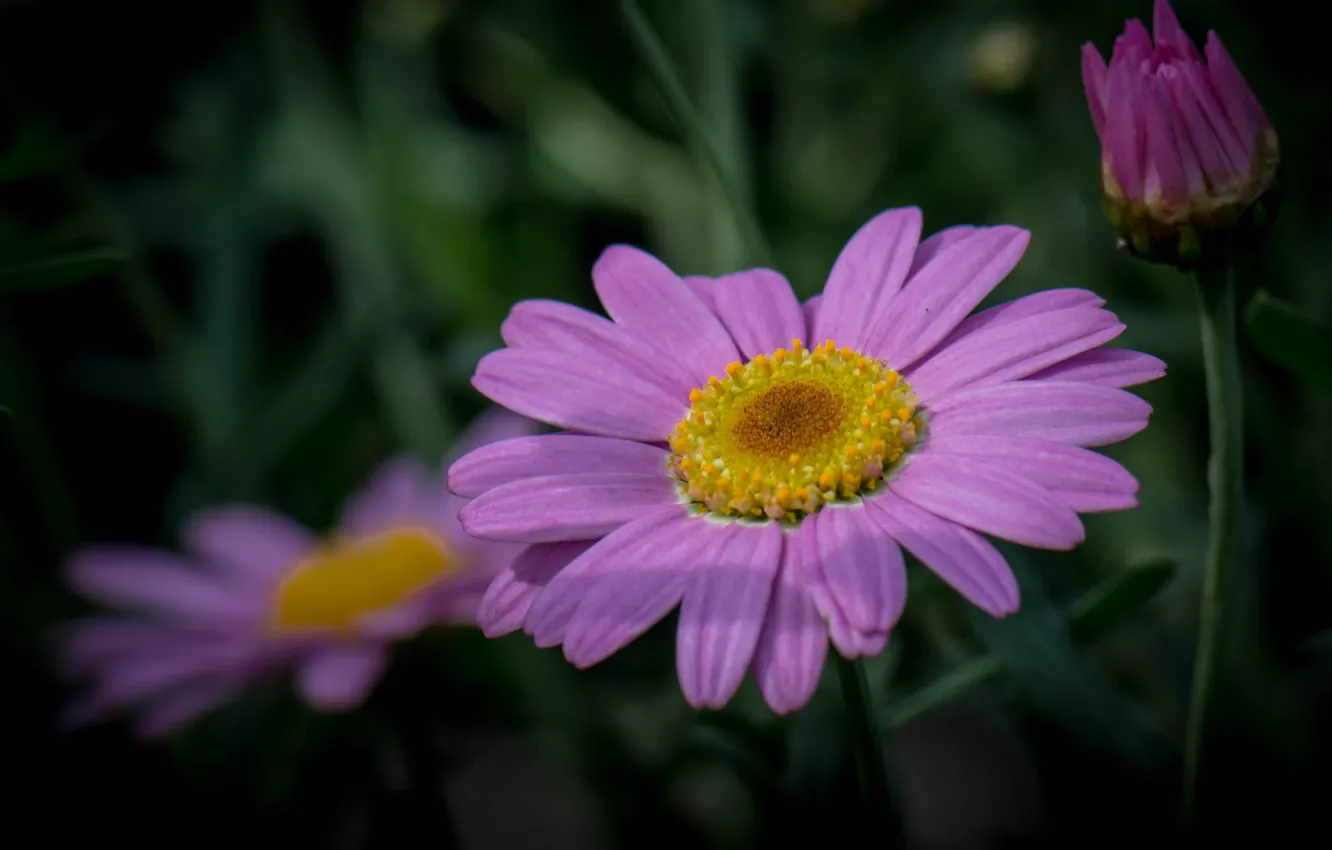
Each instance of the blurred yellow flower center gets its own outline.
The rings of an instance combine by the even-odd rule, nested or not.
[[[458,566],[438,537],[424,529],[407,527],[372,535],[331,541],[293,567],[279,585],[272,614],[272,627],[281,630],[319,629],[351,630],[362,615],[386,609],[405,601],[437,580],[455,571]]]
[[[894,370],[845,346],[839,350],[831,339],[809,351],[796,339],[790,348],[727,365],[724,378],[711,377],[706,385],[690,391],[691,408],[670,437],[670,464],[686,497],[717,515],[735,518],[771,518],[795,524],[830,502],[852,498],[878,488],[886,468],[895,462],[915,443],[923,423],[917,413],[915,395]]]

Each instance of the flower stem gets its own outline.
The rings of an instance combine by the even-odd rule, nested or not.
[[[1210,493],[1208,549],[1203,584],[1198,642],[1186,734],[1182,814],[1186,822],[1193,817],[1203,749],[1220,660],[1224,651],[1226,594],[1237,557],[1239,517],[1243,485],[1242,394],[1237,354],[1234,274],[1228,269],[1200,270],[1196,279],[1209,414],[1211,451],[1208,474]]]
[[[869,817],[888,820],[887,836],[881,822],[874,832],[888,839],[900,837],[901,821],[892,796],[884,745],[880,730],[882,725],[876,721],[863,660],[850,660],[837,653],[833,653],[836,662],[852,738],[853,751],[862,792],[869,809]]]
[[[770,252],[757,221],[751,210],[733,168],[729,167],[720,147],[686,90],[661,41],[634,0],[620,0],[620,9],[638,51],[675,120],[698,158],[704,159],[715,175],[755,263],[763,265],[770,265]]]

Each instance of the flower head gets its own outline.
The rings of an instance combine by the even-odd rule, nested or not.
[[[1145,426],[1150,407],[1120,388],[1163,375],[1163,363],[1142,353],[1099,348],[1124,329],[1095,294],[1078,288],[1042,292],[968,315],[1017,264],[1029,235],[1016,227],[953,227],[920,242],[921,212],[909,208],[886,211],[866,224],[840,253],[823,293],[801,305],[781,275],[761,268],[717,278],[681,278],[656,259],[627,245],[607,248],[591,274],[609,319],[566,304],[541,300],[517,303],[501,330],[508,347],[481,359],[473,384],[497,403],[568,431],[493,443],[458,460],[448,473],[452,490],[473,500],[460,513],[465,530],[482,537],[536,544],[495,579],[481,605],[477,622],[491,636],[523,628],[543,647],[562,643],[566,659],[581,667],[603,660],[680,605],[676,661],[684,694],[696,706],[722,706],[751,667],[770,706],[783,713],[805,704],[818,682],[829,641],[848,658],[880,652],[903,609],[907,590],[903,550],[911,552],[976,605],[998,617],[1018,609],[1018,587],[1002,556],[982,533],[1037,547],[1067,550],[1084,539],[1078,512],[1116,510],[1136,505],[1137,481],[1115,462],[1086,448],[1122,440]]]
[[[1102,144],[1102,189],[1106,211],[1121,235],[1121,244],[1144,258],[1190,267],[1213,260],[1224,260],[1233,242],[1264,227],[1276,213],[1274,186],[1279,160],[1277,137],[1262,108],[1215,32],[1210,32],[1202,55],[1181,27],[1167,0],[1155,0],[1153,28],[1155,43],[1140,20],[1130,20],[1115,44],[1109,67],[1090,42],[1082,48],[1083,77],[1092,117]]]
[[[463,500],[448,492],[440,472],[431,472],[410,458],[388,461],[346,506],[337,530],[321,540],[285,517],[254,506],[208,508],[190,518],[183,531],[188,556],[128,545],[102,544],[77,552],[67,566],[69,584],[82,595],[126,611],[124,615],[98,617],[66,625],[59,636],[59,662],[68,676],[92,680],[89,692],[67,710],[66,723],[76,727],[127,707],[139,711],[139,732],[149,738],[171,731],[246,689],[255,679],[294,669],[301,694],[312,704],[325,709],[345,709],[361,703],[386,667],[390,644],[435,623],[474,624],[476,607],[490,580],[510,562],[520,547],[479,541],[462,532],[456,517]],[[457,448],[464,450],[531,432],[534,424],[504,411],[492,411],[479,419]]]

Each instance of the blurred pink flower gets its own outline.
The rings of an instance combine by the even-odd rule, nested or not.
[[[182,533],[188,556],[130,545],[101,544],[77,552],[66,566],[69,584],[83,595],[128,612],[70,623],[60,630],[57,655],[64,674],[90,681],[90,689],[65,712],[67,726],[84,725],[123,709],[137,710],[139,734],[149,738],[167,733],[245,690],[255,679],[294,669],[300,693],[315,707],[332,710],[354,707],[366,697],[387,665],[390,644],[435,623],[473,625],[477,605],[490,580],[511,562],[522,546],[482,542],[462,532],[457,516],[464,500],[448,492],[442,475],[407,457],[387,462],[346,506],[336,531],[321,540],[289,519],[259,507],[233,506],[205,510],[190,518]],[[477,420],[455,449],[461,453],[496,440],[532,433],[535,422],[494,409]]]
[[[1127,245],[1152,260],[1194,262],[1203,250],[1200,241],[1211,231],[1236,225],[1274,184],[1279,158],[1277,137],[1263,109],[1215,32],[1209,32],[1203,55],[1183,30],[1167,0],[1155,0],[1153,28],[1156,44],[1140,20],[1130,20],[1115,44],[1109,67],[1090,42],[1082,50],[1083,77],[1092,118],[1102,144],[1102,190],[1107,212]],[[1259,210],[1264,225],[1273,211]]]

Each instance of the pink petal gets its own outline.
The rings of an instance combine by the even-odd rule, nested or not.
[[[540,543],[598,538],[635,519],[651,509],[676,503],[679,495],[664,471],[653,475],[625,473],[579,473],[545,476],[512,482],[488,491],[463,507],[459,516],[467,533],[481,538],[527,543]]]
[[[565,429],[650,442],[663,440],[688,409],[686,397],[670,395],[651,379],[639,376],[625,368],[607,368],[574,355],[522,349],[502,349],[484,356],[479,363],[472,384],[488,398],[516,412]]]
[[[152,656],[172,646],[179,636],[180,629],[139,621],[92,618],[59,626],[55,634],[57,663],[61,675],[72,678],[93,674],[105,665],[136,656]]]
[[[331,646],[307,660],[298,672],[298,684],[301,694],[312,705],[323,710],[336,711],[354,708],[360,705],[381,676],[388,662],[388,650],[381,643]]]
[[[926,451],[912,456],[906,465],[888,484],[891,492],[941,517],[1006,540],[1037,548],[1061,550],[1071,549],[1083,541],[1085,534],[1082,524],[1073,510],[1046,490],[1026,479],[976,460]]]
[[[696,708],[721,708],[733,697],[753,659],[768,608],[782,549],[782,530],[774,523],[753,527],[734,523],[729,530],[729,539],[716,557],[702,561],[690,576],[685,592],[677,632],[677,668],[682,690],[688,702]]]
[[[840,654],[849,659],[877,656],[885,648],[888,638],[888,632],[865,633],[853,627],[840,612],[834,611],[828,621],[827,625],[832,645]]]
[[[833,606],[826,606],[825,617],[834,606],[856,630],[867,633],[887,632],[901,616],[906,600],[906,576],[901,550],[866,514],[862,504],[843,507],[830,505],[805,523],[814,523],[815,551],[806,553],[806,559],[813,554],[818,558],[819,570],[806,570],[804,577],[817,606],[820,597],[825,594],[832,599]]]
[[[666,450],[640,442],[579,434],[552,434],[525,437],[492,444],[476,450],[457,461],[448,471],[448,488],[460,496],[473,498],[499,486],[534,477],[589,472],[666,475]]]
[[[863,225],[843,248],[833,266],[824,289],[822,307],[812,333],[814,340],[833,339],[838,346],[849,346],[858,350],[867,345],[869,331],[880,314],[898,293],[907,277],[921,234],[922,218],[919,208],[909,207],[882,212]]]
[[[1180,72],[1188,87],[1190,94],[1195,98],[1205,118],[1207,127],[1222,150],[1224,164],[1230,175],[1241,175],[1249,170],[1253,139],[1243,139],[1228,116],[1218,96],[1207,68],[1201,65],[1187,65]]]
[[[1179,137],[1172,117],[1168,94],[1164,90],[1162,81],[1154,77],[1140,77],[1137,81],[1139,92],[1138,106],[1141,111],[1141,120],[1145,129],[1147,161],[1151,167],[1147,174],[1146,201],[1157,203],[1183,204],[1188,198],[1190,190],[1190,176],[1186,168],[1184,142]],[[1154,175],[1155,187],[1151,183]]]
[[[944,249],[909,280],[884,314],[877,318],[864,353],[882,359],[898,370],[905,369],[945,338],[966,316],[1016,265],[1025,250],[1029,237],[1028,232],[1008,225],[978,230]]]
[[[553,352],[575,356],[606,371],[625,369],[633,375],[653,383],[673,396],[686,395],[695,384],[688,372],[672,359],[664,356],[648,342],[602,316],[566,303],[544,299],[518,302],[500,328],[504,340],[511,347]]]
[[[571,619],[588,592],[604,575],[626,563],[635,564],[641,560],[640,551],[649,552],[652,547],[644,545],[646,541],[664,550],[688,538],[687,530],[693,527],[694,518],[687,517],[679,507],[673,506],[645,512],[641,517],[617,529],[595,543],[556,574],[533,602],[524,623],[525,630],[539,647],[549,647],[563,642]]]
[[[98,684],[93,701],[101,706],[102,711],[113,710],[145,698],[168,693],[183,686],[210,679],[230,678],[249,669],[259,667],[259,655],[242,635],[231,639],[215,638],[205,641],[181,634],[172,644],[162,646],[151,654],[127,655],[105,664],[96,674]]]
[[[1105,445],[1125,439],[1146,427],[1151,408],[1145,401],[1123,390],[1097,385],[1062,381],[1020,381],[966,389],[951,395],[934,409],[928,425],[928,435],[985,434],[1021,436],[1085,446]]]
[[[1184,56],[1198,62],[1200,57],[1196,48],[1182,28],[1167,0],[1155,0],[1154,7],[1152,32],[1158,45],[1164,44],[1172,46]]]
[[[245,623],[255,620],[261,602],[224,583],[221,578],[206,574],[187,561],[160,551],[128,545],[103,544],[81,551],[72,557],[66,568],[67,579],[71,587],[82,594],[115,606],[144,611],[170,619],[197,624],[210,621],[214,623]]]
[[[759,354],[769,354],[779,348],[788,348],[794,338],[809,344],[802,308],[784,277],[769,269],[753,269],[728,275],[719,279],[715,286],[716,311],[745,358],[751,358]]]
[[[891,492],[883,492],[865,501],[871,517],[888,534],[942,579],[978,607],[998,618],[1017,611],[1019,606],[1019,588],[1014,575],[1001,554],[985,539],[973,531],[921,508]]]
[[[817,319],[817,313],[823,298],[822,294],[816,294],[802,303],[802,312],[804,316],[806,328],[810,328],[814,327]]]
[[[929,358],[953,343],[982,329],[1004,322],[1008,322],[1077,307],[1099,307],[1104,305],[1105,300],[1089,290],[1074,288],[1062,288],[1041,291],[990,307],[967,317],[937,346],[924,357]]]
[[[265,581],[290,568],[307,556],[317,544],[317,539],[308,531],[292,521],[265,509],[246,506],[236,506],[210,509],[193,514],[182,533],[185,545],[202,559],[225,569],[239,578]]]
[[[1089,108],[1098,137],[1102,136],[1105,124],[1106,83],[1107,71],[1104,59],[1090,42],[1082,46],[1082,75]]]
[[[822,552],[829,547],[820,540],[828,532],[822,523],[806,519],[794,541],[802,550],[799,557],[801,572],[800,579],[816,609],[826,622],[830,638],[837,651],[849,658],[876,655],[886,643],[886,632],[867,633],[853,625],[842,607],[842,595],[835,594],[825,572],[828,565]],[[814,518],[816,520],[831,509],[826,509]]]
[[[913,368],[907,376],[911,387],[923,401],[938,400],[959,388],[992,384],[1022,378],[1117,337],[1126,328],[1113,313],[1096,308],[1076,307],[1015,320],[996,322],[941,349]]]
[[[715,314],[717,313],[715,279],[707,276],[684,276],[683,280],[692,292]]]
[[[587,540],[530,545],[491,582],[477,609],[477,624],[487,637],[498,637],[521,628],[535,599],[560,570],[592,546],[595,541]]]
[[[564,640],[564,656],[575,666],[585,668],[601,661],[642,634],[664,617],[679,604],[692,572],[712,568],[738,527],[714,525],[700,518],[681,516],[672,524],[656,528],[642,537],[636,547],[602,562],[594,576],[583,576],[581,598],[569,620]],[[605,553],[592,551],[585,558],[605,557]]]
[[[1029,480],[1048,490],[1079,513],[1130,508],[1137,504],[1138,481],[1117,462],[1106,456],[1080,447],[1034,439],[1008,436],[965,435],[930,439],[930,452],[942,455],[956,455]]]
[[[1187,146],[1195,155],[1205,180],[1191,184],[1195,191],[1206,191],[1210,186],[1219,188],[1227,185],[1235,170],[1222,146],[1219,135],[1207,118],[1195,89],[1196,84],[1190,81],[1191,74],[1200,74],[1202,66],[1186,66],[1177,69],[1174,75],[1164,85],[1174,108],[1174,117],[1177,131],[1187,140]],[[1242,162],[1241,167],[1248,165]]]
[[[1164,362],[1153,356],[1130,350],[1106,348],[1097,348],[1074,356],[1031,375],[1028,380],[1082,382],[1118,388],[1136,385],[1158,379],[1165,374],[1166,366]]]
[[[1136,68],[1128,63],[1112,60],[1107,76],[1106,121],[1103,135],[1103,157],[1108,158],[1115,181],[1128,199],[1139,203],[1143,198],[1147,167],[1145,123],[1140,118],[1142,97]]]
[[[1148,59],[1153,50],[1151,36],[1142,22],[1137,19],[1127,20],[1124,32],[1116,39],[1110,65],[1121,64],[1136,67]]]
[[[1253,142],[1270,124],[1261,104],[1248,85],[1220,39],[1214,32],[1209,32],[1205,47],[1208,69],[1220,100],[1237,132],[1246,144],[1246,150],[1252,151]]]
[[[827,654],[828,629],[802,583],[800,560],[801,546],[796,538],[801,532],[797,531],[785,536],[781,560],[762,631],[754,653],[753,667],[758,685],[768,705],[778,714],[786,714],[802,707],[810,700],[819,682]]]
[[[655,257],[631,246],[615,245],[606,249],[594,265],[592,276],[597,293],[607,312],[617,324],[660,350],[693,378],[694,385],[702,385],[710,376],[721,375],[726,364],[740,359],[734,343],[720,321],[681,279]]]
[[[908,276],[909,280],[943,250],[969,237],[980,229],[976,226],[966,225],[957,225],[939,231],[924,239],[916,249]]]

